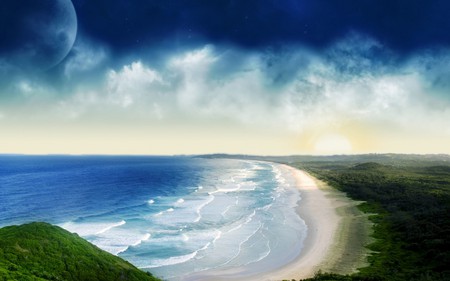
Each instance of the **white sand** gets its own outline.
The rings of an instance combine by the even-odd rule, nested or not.
[[[279,269],[268,273],[259,275],[245,280],[271,280],[296,279],[312,277],[326,261],[326,259],[334,242],[340,221],[340,218],[335,209],[341,205],[335,198],[327,197],[326,191],[319,189],[317,184],[313,178],[304,172],[288,166],[283,166],[291,171],[297,182],[297,187],[301,192],[302,199],[298,208],[298,213],[305,222],[308,227],[307,237],[304,242],[304,246],[301,253],[294,261]]]

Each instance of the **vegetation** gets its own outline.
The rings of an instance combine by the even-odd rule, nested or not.
[[[367,246],[372,252],[368,260],[370,265],[351,275],[342,275],[327,273],[319,273],[307,280],[312,281],[338,280],[342,281],[409,280],[425,281],[434,280],[450,280],[450,189],[450,155],[434,155],[428,156],[387,154],[383,155],[338,156],[323,157],[309,156],[275,157],[268,158],[249,156],[237,156],[233,158],[275,161],[288,164],[307,171],[335,188],[345,192],[353,199],[364,201],[358,208],[369,214],[374,226],[374,234],[375,242]],[[33,223],[25,225],[0,228],[0,280],[158,280],[149,274],[141,271],[122,259],[104,252],[81,238],[62,229],[45,223]]]
[[[45,223],[32,223],[19,226],[9,226],[0,229],[0,280],[34,280],[38,281],[49,280],[88,280],[92,281],[99,280],[160,280],[142,271],[120,258],[103,251],[76,235],[56,226]]]
[[[358,273],[350,275],[342,275],[318,272],[313,278],[304,279],[310,281],[349,281],[364,280],[368,281],[383,280],[395,281],[406,280],[429,281],[450,280],[450,195],[450,155],[365,154],[367,155],[303,156],[273,157],[264,157],[241,155],[209,155],[200,157],[227,158],[273,161],[290,165],[305,170],[335,188],[344,192],[353,199],[366,202],[358,207],[363,211],[370,214],[369,218],[374,224],[374,234],[375,242],[367,246],[373,252],[368,259],[369,266],[360,269]]]
[[[334,187],[345,192],[352,198],[366,202],[359,206],[361,210],[371,214],[370,218],[374,225],[374,234],[375,242],[367,247],[373,252],[368,259],[370,266],[360,269],[359,273],[345,276],[333,274],[319,273],[314,278],[306,279],[311,281],[330,280],[450,280],[450,241],[450,160],[448,156],[436,155],[432,156],[384,155],[367,155],[358,157],[354,156],[316,157],[310,161],[291,159],[289,164],[305,170]],[[360,159],[373,161],[360,163]]]

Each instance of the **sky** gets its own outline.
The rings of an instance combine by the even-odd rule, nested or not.
[[[387,153],[450,153],[450,2],[445,0],[204,0],[72,0],[3,0],[0,14],[0,153],[49,154],[146,154],[157,155],[223,153],[236,153],[266,155]]]

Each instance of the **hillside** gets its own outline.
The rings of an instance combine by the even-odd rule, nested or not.
[[[443,161],[437,166],[438,159],[427,157],[414,161],[405,160],[406,156],[392,158],[388,165],[375,162],[356,164],[344,161],[298,162],[291,165],[305,170],[334,187],[345,192],[352,198],[357,200],[366,201],[360,208],[372,214],[370,218],[374,224],[374,234],[375,242],[367,247],[373,251],[369,259],[369,266],[361,269],[359,273],[351,276],[342,276],[325,274],[317,276],[310,281],[329,280],[430,280],[450,280],[450,273],[448,266],[450,259],[449,249],[450,217],[450,165]]]
[[[8,226],[0,229],[0,280],[62,280],[73,281],[88,280],[92,281],[109,280],[123,280],[127,281],[140,280],[160,280],[134,267],[129,263],[96,247],[78,236],[58,227],[46,223],[36,222],[17,226]]]

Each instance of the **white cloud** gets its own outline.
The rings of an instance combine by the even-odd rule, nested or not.
[[[227,118],[240,123],[268,128],[285,128],[294,132],[300,132],[313,126],[327,124],[338,127],[342,118],[374,123],[388,123],[392,126],[409,130],[436,130],[435,123],[442,127],[442,132],[450,133],[450,128],[445,120],[450,120],[449,98],[441,95],[443,86],[447,91],[449,87],[442,78],[450,69],[450,61],[437,60],[432,54],[419,54],[404,63],[393,63],[381,44],[371,39],[353,35],[346,40],[340,41],[320,54],[315,54],[303,48],[291,47],[281,51],[254,53],[234,49],[216,50],[213,45],[171,56],[162,67],[156,69],[138,60],[117,70],[109,70],[100,86],[86,91],[80,90],[61,102],[67,107],[85,109],[71,110],[80,114],[89,110],[122,108],[130,114],[140,114],[149,118],[162,119],[169,117],[190,116],[186,118]],[[450,54],[444,52],[439,56],[449,58]],[[432,69],[433,63],[438,63],[438,69]],[[385,57],[373,54],[385,52]],[[181,122],[190,122],[184,118]]]
[[[106,74],[103,82],[96,86],[86,88],[82,86],[75,90],[75,93],[59,101],[57,111],[69,118],[77,118],[88,113],[99,114],[122,110],[121,114],[131,115],[149,115],[161,119],[163,115],[163,111],[158,103],[164,92],[165,84],[161,76],[157,71],[144,66],[139,60],[128,65],[123,66],[120,70],[109,70]]]
[[[98,92],[94,91],[83,90],[78,92],[69,98],[58,102],[56,109],[58,115],[62,115],[66,118],[73,119],[79,118],[82,115],[93,109],[97,109],[98,105],[103,104],[103,101],[101,97]]]
[[[113,104],[117,104],[123,107],[128,107],[137,101],[149,95],[156,95],[160,93],[160,88],[164,85],[164,81],[158,72],[149,68],[143,66],[142,62],[138,61],[125,66],[118,72],[112,70],[108,73],[106,87],[108,101]]]
[[[211,67],[218,59],[213,53],[211,46],[206,46],[201,49],[188,52],[170,59],[168,64],[169,70],[172,76],[172,81],[174,82],[179,79],[179,86],[177,86],[182,88],[182,91],[178,91],[177,96],[177,101],[180,106],[189,108],[194,107],[200,102],[201,103],[205,96],[205,94],[212,90],[207,85],[208,81],[207,80],[209,71]]]
[[[11,93],[15,94],[17,98],[22,98],[25,103],[40,102],[45,101],[47,99],[52,99],[56,94],[54,89],[48,85],[43,83],[37,79],[29,79],[23,78],[16,81],[12,82]]]

